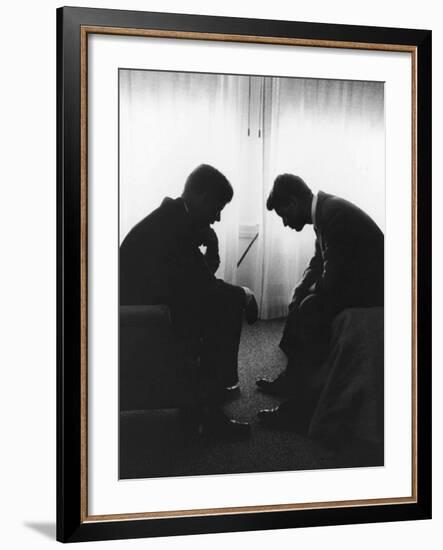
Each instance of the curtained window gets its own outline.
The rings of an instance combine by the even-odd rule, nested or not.
[[[214,225],[220,241],[221,263],[217,276],[235,284],[246,284],[254,290],[261,308],[261,318],[286,316],[288,300],[313,251],[314,234],[310,226],[300,233],[284,228],[279,218],[265,209],[266,199],[278,173],[289,172],[300,175],[314,191],[322,190],[351,200],[370,214],[384,231],[385,184],[384,171],[384,83],[149,71],[120,70],[120,242],[135,224],[159,205],[165,196],[180,196],[187,175],[200,163],[210,163],[225,174],[234,188],[234,200],[222,211],[222,222]],[[260,235],[237,270],[237,261],[257,231]]]
[[[265,107],[263,201],[268,196],[276,176],[285,172],[300,175],[314,192],[321,190],[349,200],[359,206],[369,214],[384,232],[385,219],[384,87],[382,83],[285,78],[267,78],[265,82]],[[306,227],[300,234],[283,227],[280,218],[262,210],[260,259],[261,267],[256,271],[262,275],[261,302],[261,313],[264,318],[278,317],[286,314],[288,301],[313,252],[314,246],[314,231]]]

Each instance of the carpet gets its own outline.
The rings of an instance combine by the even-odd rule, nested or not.
[[[369,447],[358,442],[337,449],[291,431],[270,429],[262,426],[256,416],[258,410],[277,405],[278,398],[265,395],[256,390],[255,380],[260,376],[275,377],[285,366],[285,356],[278,346],[285,320],[258,321],[252,326],[244,324],[239,353],[239,366],[240,392],[235,393],[225,407],[225,411],[230,417],[251,422],[251,436],[247,440],[234,442],[188,438],[177,410],[128,411],[121,414],[120,423],[120,475],[121,479],[243,473],[375,466],[383,464],[383,449]]]

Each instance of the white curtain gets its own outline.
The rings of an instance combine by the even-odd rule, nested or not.
[[[120,240],[140,220],[159,205],[165,196],[177,197],[181,194],[186,177],[199,163],[211,164],[225,174],[234,188],[234,200],[222,211],[222,221],[214,226],[220,241],[221,265],[216,275],[229,282],[250,285],[256,294],[263,319],[285,316],[293,290],[313,252],[315,235],[309,225],[300,234],[284,227],[274,212],[268,212],[265,205],[275,177],[284,171],[300,175],[315,192],[321,190],[349,199],[369,213],[384,231],[385,180],[384,175],[384,118],[383,83],[165,72],[157,71],[120,70]],[[240,277],[236,265],[239,255],[240,227],[257,227],[260,237],[242,265]]]
[[[130,70],[120,70],[120,243],[134,225],[159,205],[165,196],[175,197],[180,196],[187,176],[200,163],[211,164],[222,172],[230,181],[234,189],[234,200],[222,211],[222,221],[214,226],[219,238],[221,262],[217,275],[232,283],[236,282],[238,246],[238,190],[244,180],[247,167],[243,162],[247,125],[248,78],[239,76]]]
[[[268,78],[265,83],[263,183],[263,201],[264,205],[277,175],[285,172],[300,175],[315,193],[320,190],[337,195],[352,201],[372,216],[384,232],[385,224],[385,202],[384,121],[383,84],[366,82]],[[262,276],[261,291],[261,318],[270,318],[284,316],[295,285],[300,278],[313,252],[314,246],[314,234],[312,226],[307,226],[300,234],[285,228],[274,212],[267,212],[264,206],[263,211],[259,258]]]

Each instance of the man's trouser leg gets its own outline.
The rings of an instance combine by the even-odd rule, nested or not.
[[[316,403],[316,395],[315,380],[317,371],[327,356],[329,345],[332,316],[326,309],[319,296],[311,293],[301,303],[297,309],[292,311],[288,317],[280,345],[288,358],[287,370],[288,378],[288,383],[291,387],[291,401],[308,420]]]
[[[288,358],[288,368],[298,368],[298,364],[302,363],[309,364],[317,364],[325,359],[328,351],[332,318],[331,312],[327,310],[323,302],[319,296],[315,294],[309,294],[300,304],[298,308],[289,313],[285,326],[282,338],[280,342],[280,347],[284,351]]]
[[[245,301],[245,295],[242,288],[218,280],[216,284],[205,297],[204,301],[197,303],[183,303],[173,309],[173,318],[176,332],[188,348],[193,349],[194,358],[189,361],[189,367],[185,368],[183,374],[185,386],[190,388],[190,393],[193,397],[193,401],[201,406],[209,405],[213,407],[221,406],[224,388],[235,385],[238,381],[238,353]]]
[[[237,384],[238,380],[238,354],[245,301],[244,291],[239,287],[217,280],[217,285],[208,297],[205,307],[202,340],[201,365],[210,387],[222,389]]]

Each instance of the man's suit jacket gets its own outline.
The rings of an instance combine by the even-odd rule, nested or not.
[[[347,200],[319,191],[316,210],[316,234],[315,253],[295,292],[295,296],[302,296],[307,294],[310,288],[314,285],[314,291],[324,299],[324,303],[334,311],[338,311],[347,307],[366,307],[384,305],[384,235],[374,221],[362,210]]]
[[[199,248],[201,241],[201,234],[193,225],[182,199],[165,198],[159,207],[141,221],[128,233],[120,247],[120,305],[164,304],[184,308],[197,306],[205,297],[206,292],[213,286],[216,280]]]

